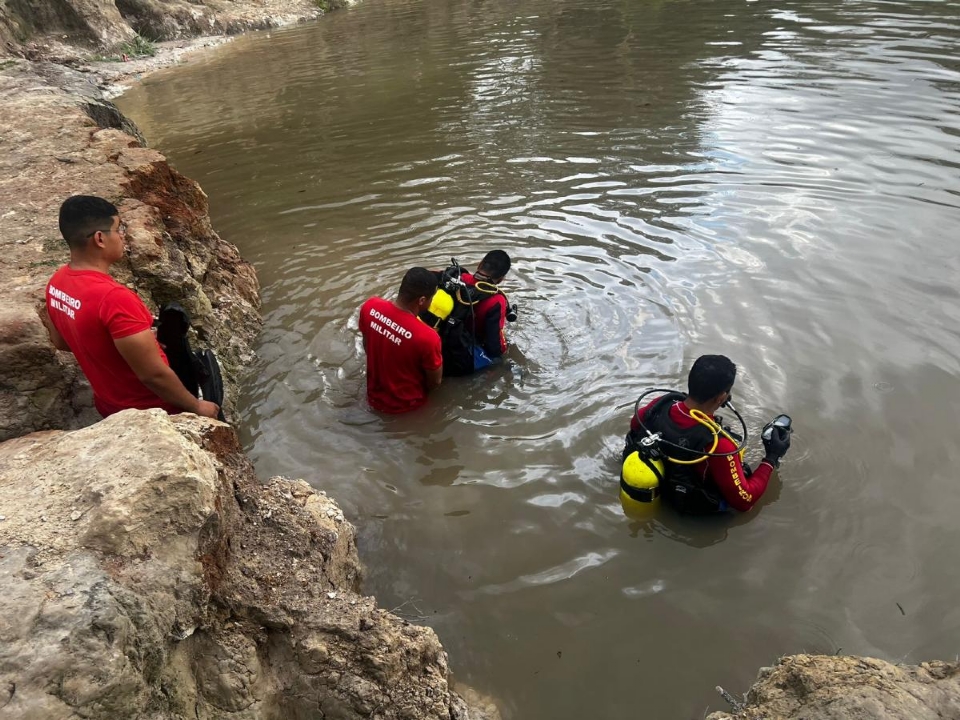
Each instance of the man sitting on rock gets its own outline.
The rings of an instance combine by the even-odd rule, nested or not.
[[[110,266],[124,257],[125,249],[125,227],[120,221],[118,209],[108,201],[95,196],[72,196],[61,205],[59,216],[60,230],[70,249],[70,261],[53,275],[46,288],[46,315],[43,320],[56,349],[72,352],[92,387],[96,409],[104,417],[126,409],[161,408],[171,414],[185,411],[216,418],[220,409],[217,404],[197,398],[185,387],[173,371],[152,330],[153,317],[137,294],[114,280],[108,273]]]

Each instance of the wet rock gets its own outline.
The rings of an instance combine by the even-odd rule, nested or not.
[[[358,594],[361,572],[352,524],[327,516],[336,504],[303,482],[274,478],[261,485],[228,425],[190,416],[167,417],[162,411],[126,411],[80,431],[38,433],[0,444],[0,504],[8,513],[0,528],[0,702],[3,718],[245,718],[302,717],[353,718],[495,718],[481,699],[475,709],[451,688],[446,655],[432,629],[409,625]],[[265,525],[259,517],[268,508],[274,521]],[[302,561],[288,562],[291,547]],[[79,518],[70,513],[74,506],[84,508]]]
[[[797,655],[782,658],[774,668],[764,668],[758,680],[748,692],[745,707],[736,713],[717,712],[708,716],[708,720],[895,720],[936,720],[942,718],[960,718],[960,664],[941,662],[922,663],[918,666],[899,666],[877,659],[848,656],[825,656]]]

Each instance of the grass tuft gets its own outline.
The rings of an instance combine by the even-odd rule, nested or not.
[[[156,55],[156,46],[153,41],[138,34],[133,37],[133,39],[120,45],[118,51],[132,57],[151,57]]]
[[[122,61],[124,55],[130,58],[134,58],[151,57],[155,56],[157,51],[155,42],[138,34],[129,41],[121,43],[113,48],[111,54],[101,55],[94,56],[93,60],[104,62],[117,62]]]
[[[345,7],[349,4],[348,0],[313,0],[316,7],[317,7],[325,13]]]

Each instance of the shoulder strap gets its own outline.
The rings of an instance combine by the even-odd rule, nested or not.
[[[642,425],[648,427],[653,433],[662,430],[659,426],[662,422],[664,417],[668,417],[669,408],[676,402],[684,400],[686,396],[679,392],[668,392],[656,400],[649,408],[646,412],[642,421],[638,420]]]

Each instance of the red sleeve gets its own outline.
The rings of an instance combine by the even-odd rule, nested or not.
[[[659,398],[655,398],[654,400],[650,402],[639,410],[639,414],[641,418],[645,417],[646,413],[649,409]],[[631,419],[630,430],[633,431],[637,430],[639,426],[636,410],[632,415]]]
[[[132,291],[124,287],[118,287],[105,294],[99,310],[100,319],[114,340],[130,336],[148,329],[152,326],[153,318],[141,299]]]
[[[439,335],[431,330],[426,336],[428,339],[428,343],[425,348],[422,358],[422,368],[426,371],[433,371],[441,367],[443,362],[442,358],[441,341]]]
[[[507,350],[507,344],[504,331],[507,302],[506,297],[499,293],[494,298],[483,319],[483,327],[484,349],[491,358],[501,357]]]
[[[745,473],[738,453],[729,456],[713,457],[708,459],[710,476],[729,505],[736,510],[744,512],[750,510],[766,490],[773,467],[767,462],[762,462],[748,478]],[[721,438],[716,451],[720,453],[729,452],[735,449],[735,445],[728,439]]]

